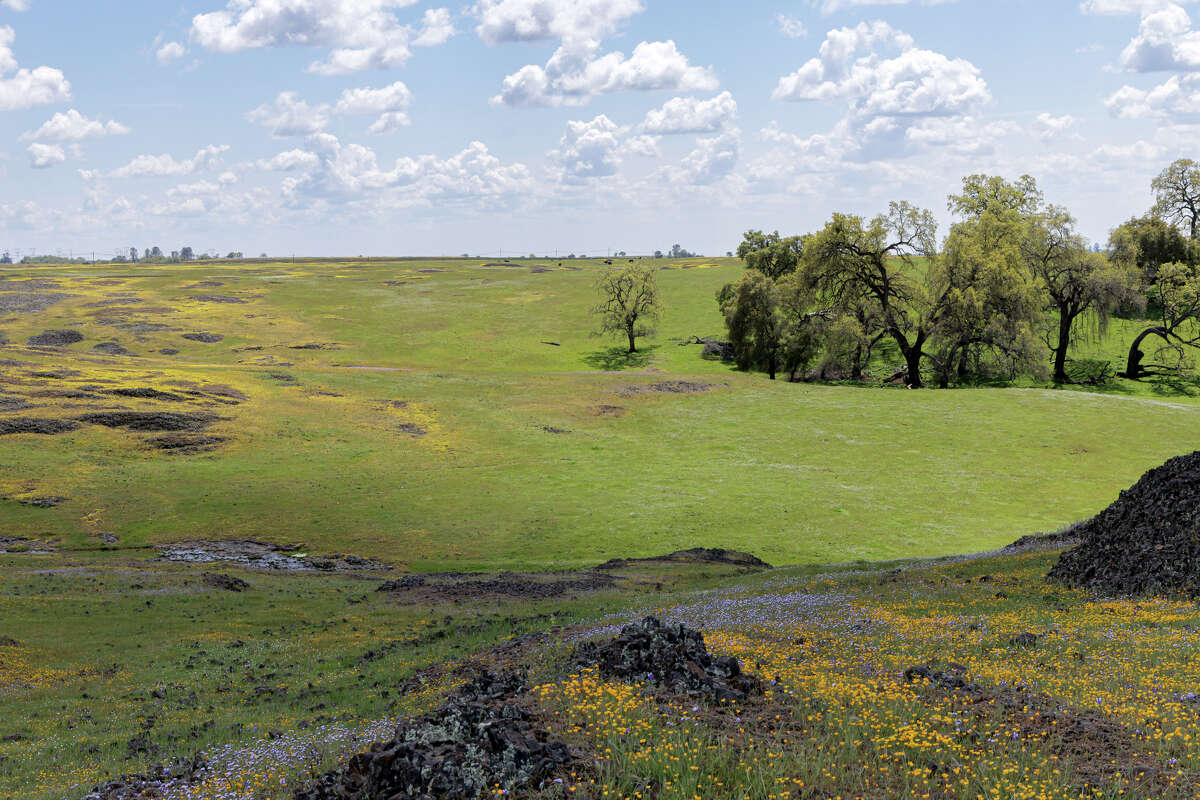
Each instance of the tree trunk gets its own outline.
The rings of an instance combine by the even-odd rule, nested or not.
[[[913,388],[922,388],[924,385],[921,378],[921,364],[923,353],[921,345],[917,345],[905,349],[904,354],[907,369],[908,385]]]
[[[1067,383],[1068,379],[1065,368],[1070,340],[1070,335],[1073,321],[1073,317],[1069,312],[1060,307],[1060,314],[1058,340],[1057,346],[1054,350],[1054,366],[1053,381],[1057,384]]]
[[[776,380],[777,360],[773,353],[772,355],[768,357],[768,368],[770,380]]]
[[[635,334],[631,331],[627,333],[628,337],[629,344],[629,348],[628,352],[631,354],[636,352],[635,338]]]
[[[1142,331],[1133,342],[1128,355],[1126,370],[1123,377],[1133,380],[1138,380],[1143,375],[1142,360],[1145,354],[1140,348],[1143,341],[1151,335],[1157,335],[1167,341],[1167,332],[1162,326],[1156,326]]]

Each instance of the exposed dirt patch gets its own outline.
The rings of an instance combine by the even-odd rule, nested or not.
[[[147,438],[147,444],[153,449],[181,455],[194,454],[214,451],[227,440],[222,437],[182,433],[173,433],[160,436]]]
[[[223,282],[214,280],[205,280],[183,288],[186,290],[193,290],[214,288],[218,288],[225,285]]]
[[[31,346],[38,347],[66,347],[84,341],[84,335],[74,330],[50,330],[29,338],[27,343]]]
[[[694,548],[656,557],[628,559],[613,559],[594,568],[602,570],[622,568],[639,564],[662,563],[698,563],[730,565],[755,569],[772,569],[771,565],[748,553],[720,548]]]
[[[381,562],[349,555],[313,556],[300,552],[299,545],[281,545],[253,540],[196,540],[159,546],[161,559],[174,562],[201,564],[219,562],[229,562],[242,564],[255,569],[294,571],[321,571],[348,572],[364,570],[385,570],[390,568]]]
[[[106,355],[125,356],[132,355],[128,350],[119,344],[114,342],[103,342],[97,344],[92,347],[93,351]]]
[[[409,576],[382,584],[377,591],[389,592],[393,598],[407,602],[422,602],[455,601],[503,598],[538,600],[576,595],[613,588],[618,579],[603,573],[502,573],[495,575],[457,574]]]
[[[707,392],[716,385],[680,380],[671,380],[641,385],[632,385],[624,388],[619,393],[624,396],[632,396],[640,394],[653,393],[680,394]]]
[[[60,288],[60,283],[54,280],[39,278],[31,278],[29,279],[8,279],[0,280],[0,292],[27,292]]]
[[[103,412],[84,415],[78,418],[80,422],[99,425],[106,427],[148,432],[174,432],[203,430],[219,419],[216,415],[201,413],[150,412],[122,412]]]
[[[55,435],[75,430],[79,427],[78,423],[71,420],[48,418],[13,417],[0,419],[0,435],[15,434],[28,434]]]
[[[224,574],[208,572],[204,572],[201,577],[204,584],[211,587],[227,591],[240,592],[250,588],[249,583],[237,577]]]
[[[627,413],[627,409],[622,406],[601,404],[595,407],[594,412],[596,416],[613,417],[619,417],[623,416]]]
[[[204,343],[217,343],[224,339],[224,335],[203,332],[181,334],[181,338],[192,341]]]

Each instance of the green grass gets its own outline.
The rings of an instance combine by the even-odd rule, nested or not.
[[[945,392],[777,383],[702,359],[685,338],[722,332],[713,294],[742,268],[738,262],[695,260],[658,272],[667,309],[657,336],[632,358],[590,333],[596,261],[535,275],[527,263],[493,267],[470,261],[204,264],[138,268],[11,268],[4,277],[54,279],[70,297],[43,312],[0,317],[0,329],[12,343],[1,348],[5,389],[44,407],[6,414],[72,416],[79,402],[35,397],[38,392],[94,386],[149,386],[170,391],[177,381],[233,386],[251,398],[241,405],[213,407],[227,419],[212,430],[229,440],[212,454],[170,456],[149,451],[135,435],[91,427],[57,437],[0,436],[0,489],[4,536],[57,537],[68,547],[98,547],[100,533],[116,534],[124,547],[222,535],[301,543],[314,552],[352,552],[415,570],[578,567],[613,557],[644,556],[692,546],[732,546],[784,564],[922,556],[989,549],[1033,531],[1054,529],[1098,511],[1146,469],[1195,446],[1200,409],[1185,392],[1120,380],[1106,392],[985,388]],[[63,353],[38,353],[18,344],[34,333],[77,324],[88,340]],[[628,389],[671,378],[713,385],[703,394],[632,393]],[[1130,326],[1118,321],[1094,350],[1119,352]],[[98,357],[89,346],[112,338],[139,357]],[[71,498],[53,509],[31,508],[15,500],[41,494]],[[217,345],[183,340],[179,334],[196,330],[225,335]],[[175,404],[122,399],[122,407],[172,410]],[[196,295],[241,296],[246,304],[195,302]],[[54,380],[32,375],[57,368],[79,373]],[[166,325],[168,330],[131,330],[131,321]],[[336,349],[292,350],[309,343]],[[204,280],[224,285],[189,289]]]

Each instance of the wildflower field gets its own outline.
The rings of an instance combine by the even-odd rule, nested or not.
[[[1200,615],[1193,603],[1102,600],[1044,582],[1056,554],[1039,550],[971,556],[1093,516],[1147,469],[1197,447],[1200,407],[1188,382],[1122,382],[1078,392],[1031,385],[921,392],[871,385],[785,384],[702,358],[691,337],[722,335],[714,293],[743,269],[737,261],[699,259],[656,263],[666,309],[658,334],[633,357],[590,333],[598,262],[316,261],[0,268],[0,798],[75,799],[116,776],[164,769],[163,798],[277,799],[392,732],[399,718],[436,708],[476,664],[526,673],[530,712],[575,754],[570,767],[529,793],[543,799],[1199,797]],[[648,615],[701,630],[713,654],[734,657],[769,690],[740,704],[712,703],[572,666],[571,648]],[[693,547],[732,547],[782,567],[629,561],[597,571],[602,561],[653,556]],[[1127,333],[1119,320],[1089,345],[1094,356],[1119,359]],[[262,549],[266,559],[207,552],[223,539]],[[203,767],[173,779],[179,760]]]

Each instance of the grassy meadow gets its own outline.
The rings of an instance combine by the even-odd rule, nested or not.
[[[1184,798],[1200,796],[1197,607],[1169,601],[1101,601],[1042,581],[1056,554],[1040,551],[965,557],[1092,516],[1149,468],[1200,444],[1200,406],[1188,384],[1120,381],[1084,391],[1032,384],[918,392],[879,385],[790,384],[704,360],[689,338],[722,334],[714,293],[743,269],[734,259],[657,262],[666,311],[659,331],[634,357],[591,333],[597,261],[312,261],[2,268],[0,280],[0,431],[70,428],[58,433],[0,432],[0,798],[81,799],[94,784],[200,752],[209,764],[200,782],[171,789],[166,800],[283,800],[308,779],[390,733],[398,717],[431,709],[475,666],[526,671],[539,720],[580,756],[565,774],[528,797],[649,800],[781,800],[785,798]],[[735,656],[770,689],[744,707],[707,705],[567,666],[572,642],[607,634],[649,612],[702,630],[714,654]],[[246,538],[377,560],[386,568],[294,572],[163,561],[158,544]],[[376,592],[383,578],[449,571],[569,585],[560,594]],[[746,550],[779,567],[757,571],[716,564],[632,563],[609,571],[614,581],[575,589],[582,567],[698,546]],[[1117,320],[1082,355],[1122,361],[1133,323]],[[920,665],[955,669],[970,691],[903,677]],[[83,339],[62,348],[26,344],[45,331],[77,331]],[[234,593],[203,574],[211,570],[248,584]],[[471,575],[430,576],[452,589]]]
[[[220,418],[205,431],[223,441],[208,452],[162,452],[129,431],[90,425],[57,435],[0,435],[0,491],[5,535],[55,541],[68,548],[136,547],[215,535],[298,543],[317,553],[349,552],[411,570],[582,567],[613,557],[646,556],[686,547],[717,545],[750,551],[773,563],[787,564],[937,555],[991,549],[1025,533],[1054,529],[1096,512],[1149,467],[1196,445],[1200,407],[1179,390],[1120,381],[1104,392],[989,388],[946,392],[774,383],[704,359],[682,340],[723,331],[713,294],[742,269],[736,260],[694,260],[658,264],[666,311],[659,334],[630,359],[610,340],[591,336],[596,262],[369,261],[6,268],[0,276],[0,376],[5,417],[73,418],[98,409],[207,413]],[[23,343],[45,330],[76,330],[85,340],[62,349],[34,349]],[[1118,320],[1092,348],[1119,362],[1129,325]],[[111,391],[147,388],[183,399],[112,396]],[[665,381],[685,381],[707,390],[678,393],[653,390]],[[67,498],[50,509],[21,503],[39,497]],[[131,355],[106,355],[93,346],[114,343]],[[198,333],[224,337],[213,343],[183,338]]]

